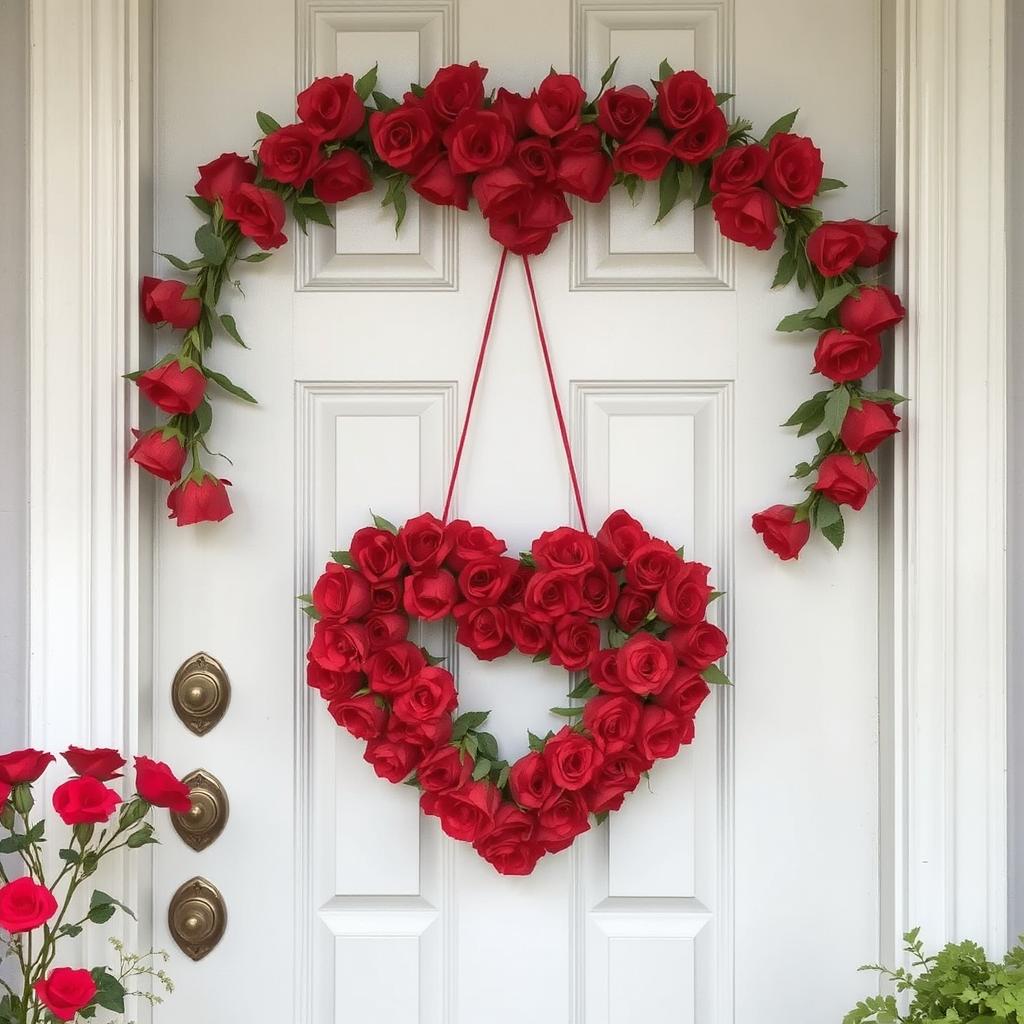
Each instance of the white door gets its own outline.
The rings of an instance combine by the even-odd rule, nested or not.
[[[235,515],[220,525],[180,529],[164,519],[157,532],[153,715],[156,753],[182,771],[204,767],[223,782],[232,810],[224,835],[199,854],[169,834],[157,853],[154,904],[158,944],[170,947],[165,908],[179,883],[201,874],[223,892],[230,920],[221,944],[199,963],[175,958],[176,994],[156,1015],[161,1022],[460,1024],[644,1024],[655,1019],[708,1024],[837,1020],[867,988],[853,968],[878,956],[876,533],[872,511],[850,518],[843,552],[817,542],[795,563],[779,563],[749,530],[751,512],[801,492],[786,476],[807,446],[776,427],[808,393],[809,347],[772,331],[780,317],[806,304],[793,288],[770,292],[776,259],[720,241],[707,212],[681,207],[655,229],[656,189],[633,211],[623,195],[581,214],[533,264],[592,523],[620,505],[712,567],[736,685],[705,704],[694,744],[656,770],[620,813],[525,878],[505,878],[419,813],[414,790],[380,781],[302,682],[309,625],[294,600],[373,510],[394,521],[440,508],[499,251],[476,212],[456,216],[414,203],[396,240],[389,214],[365,196],[337,214],[337,231],[319,227],[244,274],[244,293],[225,300],[252,351],[218,342],[209,361],[259,398],[258,408],[220,400],[211,444],[231,455]],[[395,95],[444,64],[475,59],[490,69],[488,84],[527,91],[553,66],[578,73],[590,90],[615,55],[618,83],[648,81],[662,59],[700,71],[761,129],[792,108],[825,154],[826,172],[851,186],[825,200],[829,217],[869,216],[879,208],[877,4],[827,0],[641,0],[162,0],[155,5],[155,250],[187,252],[197,223],[186,200],[201,162],[252,146],[257,109],[290,120],[296,91],[315,76],[380,67],[381,89]],[[457,510],[524,549],[540,531],[570,521],[573,508],[519,260],[511,259],[460,483]],[[466,707],[492,708],[491,727],[510,755],[526,750],[526,735],[558,724],[546,711],[566,694],[563,671],[514,657],[487,666],[463,651],[457,677]],[[178,665],[201,649],[224,663],[235,693],[224,720],[203,738],[189,733],[173,714],[167,690]]]

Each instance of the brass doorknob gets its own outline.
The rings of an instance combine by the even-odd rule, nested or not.
[[[227,919],[226,907],[220,892],[205,878],[195,877],[182,885],[171,899],[168,915],[168,925],[171,934],[179,948],[194,961],[202,960],[219,942],[225,931]]]
[[[191,807],[187,813],[171,813],[172,825],[181,839],[194,850],[201,851],[210,845],[219,837],[225,826],[229,812],[228,798],[222,784],[215,776],[203,769],[198,769],[185,776],[182,781],[190,788]]]
[[[214,658],[200,651],[184,662],[177,671],[172,684],[172,704],[179,719],[196,735],[204,735],[220,722],[229,704],[231,692],[230,682],[222,665]]]

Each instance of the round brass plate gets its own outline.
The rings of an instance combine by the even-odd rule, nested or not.
[[[168,923],[171,934],[179,948],[194,961],[202,960],[218,943],[224,934],[227,920],[226,908],[222,896],[214,886],[204,878],[196,877],[185,883],[178,889],[171,901],[168,914]]]
[[[229,803],[223,787],[217,778],[202,768],[184,777],[182,781],[190,788],[191,809],[185,814],[171,813],[171,820],[174,828],[183,841],[194,850],[201,851],[214,842],[224,829],[229,813]]]
[[[219,723],[227,708],[230,700],[231,687],[226,672],[218,661],[201,651],[183,663],[176,673],[172,686],[172,704],[179,719],[197,735],[204,735]]]

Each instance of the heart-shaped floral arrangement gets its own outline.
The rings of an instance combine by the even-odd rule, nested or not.
[[[709,604],[718,595],[708,583],[709,569],[651,534],[624,510],[610,515],[596,536],[566,526],[544,533],[518,559],[506,555],[507,545],[486,528],[461,520],[446,523],[426,512],[398,529],[382,518],[355,533],[348,551],[337,551],[305,601],[315,625],[308,656],[308,684],[320,692],[337,724],[367,744],[364,759],[387,781],[418,786],[423,812],[437,817],[445,834],[468,843],[502,874],[530,874],[542,856],[562,850],[621,804],[657,760],[670,758],[694,739],[694,718],[712,683],[729,683],[715,663],[726,654],[727,637],[706,619]],[[502,759],[495,737],[482,729],[489,712],[459,710],[454,677],[437,659],[408,639],[411,619],[435,622],[454,618],[458,643],[486,662],[517,652],[582,674],[567,697],[576,704],[550,710],[568,721],[556,732],[529,736],[530,751],[512,763]]]

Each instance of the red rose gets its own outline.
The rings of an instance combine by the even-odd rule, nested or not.
[[[795,509],[793,506],[776,504],[752,516],[752,526],[755,532],[761,535],[765,546],[783,560],[796,559],[810,537],[810,523],[806,519],[800,522],[794,522]]]
[[[587,804],[582,793],[563,791],[554,793],[537,812],[537,822],[536,839],[547,852],[554,853],[568,848],[576,837],[590,828]]]
[[[877,478],[866,461],[857,461],[852,456],[840,453],[831,455],[825,458],[819,468],[818,477],[813,489],[838,505],[848,505],[858,511],[863,508],[868,496],[877,483]]]
[[[863,399],[859,409],[850,408],[845,416],[840,433],[840,439],[849,450],[856,453],[867,453],[873,451],[887,438],[898,432],[900,417],[896,414],[892,403],[878,403]]]
[[[694,717],[705,699],[710,695],[710,688],[707,683],[697,671],[685,667],[676,672],[668,684],[658,693],[652,696],[652,703],[668,709],[679,719],[688,719]]]
[[[520,653],[531,656],[550,650],[552,635],[552,628],[550,623],[536,620],[525,614],[514,611],[511,616],[511,633],[514,645]]]
[[[310,656],[326,670],[338,672],[350,672],[359,671],[368,652],[368,641],[365,627],[361,624],[327,619],[323,619],[315,623],[312,642],[309,651]]]
[[[374,582],[370,583],[370,594],[371,608],[374,613],[386,614],[395,612],[402,606],[402,585],[397,581]]]
[[[809,259],[824,277],[835,277],[845,272],[858,263],[864,254],[867,244],[866,223],[853,219],[840,222],[824,222],[812,232],[807,241],[806,250]]]
[[[666,638],[672,646],[680,664],[700,672],[724,657],[727,651],[728,641],[723,631],[713,624],[703,621],[688,625],[675,627],[668,632]]]
[[[106,823],[122,800],[116,792],[91,776],[84,776],[71,779],[57,787],[53,794],[53,807],[65,824],[69,825]]]
[[[706,80],[693,70],[683,70],[675,73],[666,79],[655,84],[657,95],[657,114],[663,124],[669,129],[678,130],[688,127],[716,107],[715,97]]]
[[[735,194],[744,193],[760,183],[768,167],[768,152],[761,144],[751,144],[730,146],[714,159],[710,180],[710,188],[713,193],[726,193]]]
[[[522,171],[512,167],[506,166],[482,174],[474,180],[472,190],[484,218],[512,216],[524,208],[533,192],[533,184]]]
[[[231,482],[205,474],[199,483],[190,478],[169,492],[166,504],[170,512],[169,518],[174,519],[179,527],[204,522],[219,522],[231,515],[233,511],[226,489]]]
[[[91,777],[100,781],[109,781],[121,777],[120,769],[127,763],[119,752],[111,748],[86,749],[72,744],[61,756],[77,775]]]
[[[809,138],[787,133],[777,133],[769,142],[769,163],[764,176],[764,187],[782,205],[788,207],[798,207],[809,203],[813,198],[821,182],[823,171],[823,164],[820,151]]]
[[[462,210],[468,209],[469,187],[469,180],[467,176],[453,173],[449,157],[440,155],[421,170],[410,182],[411,188],[429,202],[441,206],[454,206]]]
[[[182,298],[187,285],[183,282],[176,280],[165,280],[147,276],[142,278],[141,291],[141,308],[146,321],[155,325],[166,323],[177,329],[187,330],[198,323],[201,312],[201,301],[197,298]]]
[[[881,359],[882,352],[878,337],[874,335],[862,335],[833,328],[822,333],[816,346],[814,354],[814,370],[837,382],[853,381],[862,378],[875,369]]]
[[[648,762],[675,757],[680,745],[692,739],[692,724],[680,720],[667,708],[652,703],[644,706],[638,731],[640,752]]]
[[[625,586],[619,594],[614,611],[614,619],[617,624],[624,632],[632,633],[642,625],[653,608],[655,596],[652,592],[636,590]]]
[[[364,668],[370,690],[390,698],[407,691],[413,680],[426,666],[426,660],[420,648],[408,641],[401,641],[371,655],[366,661]]]
[[[358,672],[342,672],[329,670],[310,658],[307,659],[307,685],[318,691],[323,699],[327,701],[347,699],[355,694],[364,685],[363,676]]]
[[[36,782],[51,762],[55,761],[55,757],[51,754],[29,748],[22,750],[14,751],[0,756],[0,781],[12,786],[28,782]]]
[[[898,296],[890,290],[882,286],[862,288],[857,292],[846,297],[839,306],[839,317],[841,325],[845,330],[864,335],[878,334],[902,321],[905,315],[905,310]]]
[[[642,702],[632,695],[602,695],[588,700],[584,707],[583,724],[592,735],[597,748],[605,753],[631,744],[636,734],[643,708]]]
[[[151,805],[167,809],[178,814],[185,814],[191,809],[190,788],[177,778],[165,763],[156,761],[144,756],[137,756],[134,761],[136,776],[136,789],[139,796]]]
[[[523,611],[523,601],[527,584],[534,574],[535,569],[519,561],[515,572],[509,581],[506,589],[502,597],[502,604],[517,611]]]
[[[237,190],[240,185],[254,182],[258,170],[252,162],[234,153],[224,153],[209,163],[199,166],[199,179],[195,185],[195,193],[212,204],[218,200],[223,200]]]
[[[474,842],[485,834],[493,826],[501,801],[500,792],[491,783],[482,781],[470,781],[459,789],[440,794],[425,792],[421,797],[421,807],[424,813],[438,817],[443,831],[452,838],[461,841]]]
[[[406,639],[408,631],[408,619],[405,615],[392,612],[376,612],[365,619],[365,625],[369,651],[373,653],[392,644]]]
[[[886,225],[867,223],[863,225],[865,233],[865,246],[857,261],[857,265],[863,267],[870,267],[882,262],[887,258],[898,234]]]
[[[191,414],[202,403],[206,388],[206,378],[200,370],[192,365],[181,366],[176,358],[166,363],[153,367],[138,377],[136,382],[145,397],[164,412],[171,414]]]
[[[592,741],[566,725],[546,743],[543,752],[554,785],[563,789],[574,791],[582,788],[587,785],[601,760],[601,754]]]
[[[468,563],[460,572],[458,578],[458,588],[468,601],[477,605],[492,605],[500,602],[519,569],[519,561],[506,556],[485,555]]]
[[[0,809],[1,811],[10,797],[13,789],[10,785],[5,782],[0,782]]]
[[[450,743],[452,732],[452,719],[449,714],[427,721],[409,722],[392,715],[388,720],[385,732],[388,739],[404,741],[418,747],[425,753],[436,750]]]
[[[370,133],[374,148],[380,159],[395,169],[414,174],[424,167],[438,150],[439,142],[429,114],[423,106],[406,103],[388,112],[375,112],[370,114]]]
[[[618,651],[617,658],[618,677],[626,689],[640,696],[656,693],[668,683],[676,669],[677,664],[673,648],[667,641],[656,638],[650,633],[643,632],[630,637]]]
[[[354,534],[350,548],[350,554],[363,574],[371,583],[393,580],[397,578],[403,566],[402,560],[395,535],[386,530],[375,527],[363,527]]]
[[[336,619],[343,622],[360,619],[370,610],[369,587],[365,578],[350,568],[333,561],[326,564],[324,573],[315,584],[311,595],[313,605],[323,618]]]
[[[584,90],[575,76],[568,74],[559,74],[552,72],[542,82],[532,96],[526,115],[526,124],[541,136],[553,137],[574,129],[580,125],[582,108],[586,98]]]
[[[560,224],[572,220],[572,214],[562,193],[552,189],[538,189],[533,191],[522,209],[508,218],[492,218],[489,222],[489,232],[492,238],[518,255],[536,255],[545,251]]]
[[[458,591],[454,577],[444,569],[433,572],[414,573],[405,578],[404,587],[403,606],[409,615],[428,621],[434,621],[444,618],[450,614],[458,597]]]
[[[678,131],[670,140],[669,147],[673,155],[680,161],[690,164],[697,164],[709,159],[712,155],[726,144],[728,137],[728,127],[724,113],[716,106],[691,124]]]
[[[436,122],[441,126],[452,123],[462,111],[480,108],[483,104],[484,94],[483,82],[488,70],[474,61],[468,66],[455,64],[439,69],[423,91],[422,102]]]
[[[342,700],[334,700],[329,703],[328,710],[338,725],[357,738],[366,741],[374,739],[381,735],[387,721],[388,711],[381,706],[373,695],[365,694]]]
[[[496,812],[492,827],[473,844],[476,851],[502,875],[529,875],[545,852],[543,846],[534,840],[535,822],[532,816],[511,804],[502,803]]]
[[[406,779],[416,767],[422,754],[418,747],[407,742],[390,740],[386,739],[373,739],[368,742],[363,756],[364,760],[372,766],[377,776],[395,784],[399,783]]]
[[[505,552],[507,548],[506,542],[497,539],[486,527],[474,526],[464,520],[455,520],[446,527],[446,542],[450,548],[450,553],[447,557],[447,564],[456,571],[461,570],[468,562],[486,555],[499,555]]]
[[[547,760],[541,752],[531,751],[521,757],[512,764],[509,775],[509,784],[512,795],[516,802],[523,807],[537,809],[545,803],[555,790]]]
[[[550,655],[551,664],[564,667],[571,672],[585,669],[600,646],[601,637],[599,627],[589,620],[577,615],[567,615],[555,622]]]
[[[540,621],[554,622],[566,615],[578,611],[582,602],[580,586],[580,580],[573,574],[562,572],[537,572],[529,579],[524,596],[524,607],[531,617]]]
[[[352,74],[344,74],[339,76],[318,78],[297,96],[297,115],[312,135],[323,143],[350,137],[362,127],[365,120],[365,110],[362,102],[355,90]]]
[[[642,128],[627,142],[620,145],[613,154],[612,163],[614,170],[626,174],[634,174],[643,179],[649,181],[660,177],[672,155],[664,133],[659,127],[647,126]]]
[[[626,563],[625,572],[627,582],[634,588],[651,591],[660,589],[670,579],[682,570],[683,563],[678,553],[665,540],[651,539],[634,548]]]
[[[650,535],[644,530],[639,522],[622,509],[611,512],[599,531],[596,538],[599,549],[606,564],[612,571],[621,568],[637,546],[650,540]]]
[[[460,788],[470,781],[475,762],[465,752],[454,746],[447,745],[435,749],[422,760],[417,769],[417,780],[423,790],[438,793]]]
[[[762,251],[770,249],[774,243],[778,221],[778,214],[774,201],[768,193],[759,188],[752,188],[744,192],[734,194],[722,192],[712,198],[712,208],[721,233],[724,237]]]
[[[645,89],[636,85],[630,85],[621,89],[613,88],[607,90],[597,99],[597,127],[619,141],[628,140],[644,127],[653,109],[653,101]]]
[[[599,562],[585,572],[580,578],[581,613],[595,619],[603,619],[608,617],[615,606],[618,593],[618,585],[611,572],[603,563]]]
[[[136,462],[142,469],[162,479],[173,482],[179,479],[187,454],[178,434],[174,432],[165,438],[163,428],[158,428],[142,434],[133,428],[133,433],[137,439],[129,453],[129,458]]]
[[[619,694],[631,692],[622,680],[619,673],[618,649],[602,649],[596,653],[591,662],[589,669],[589,673],[592,683],[605,693]]]
[[[680,562],[681,568],[668,579],[658,594],[655,605],[658,615],[663,621],[679,625],[692,625],[704,619],[708,602],[713,589],[707,582],[710,569],[703,564],[691,562]]]
[[[93,1000],[97,992],[97,986],[89,970],[60,967],[52,970],[46,979],[38,979],[33,986],[33,990],[39,1000],[55,1018],[61,1021],[70,1021]]]
[[[224,200],[224,216],[226,220],[237,222],[241,233],[262,249],[269,250],[282,246],[288,239],[282,230],[286,215],[284,203],[276,193],[250,184],[244,184]]]
[[[409,520],[399,529],[397,537],[398,549],[402,560],[407,563],[414,572],[437,570],[451,549],[453,541],[442,522],[431,513],[424,513]]]
[[[50,920],[58,910],[57,903],[52,893],[44,886],[38,884],[30,877],[24,876],[0,888],[0,928],[12,934],[31,931]]]
[[[406,722],[415,723],[431,721],[451,712],[456,707],[457,697],[453,677],[448,671],[440,667],[427,665],[414,678],[410,686],[395,699],[392,709],[394,715]]]
[[[591,782],[582,793],[591,812],[597,814],[620,810],[626,794],[633,791],[638,785],[645,766],[638,754],[630,750],[617,750],[607,754]]]
[[[512,163],[529,178],[542,182],[549,182],[555,179],[555,151],[549,139],[536,136],[532,136],[515,143]]]
[[[316,197],[328,204],[343,202],[359,194],[371,191],[373,186],[366,164],[357,152],[351,149],[341,149],[335,153],[316,170],[313,176],[313,191]]]
[[[614,171],[611,161],[603,151],[599,149],[588,152],[578,152],[570,150],[557,153],[557,173],[556,182],[558,187],[591,203],[601,202],[607,194],[614,179]]]
[[[507,90],[503,87],[499,87],[490,108],[508,120],[512,127],[514,136],[520,138],[527,133],[526,116],[531,100],[518,93]]]
[[[294,124],[277,129],[264,137],[259,144],[258,153],[262,172],[268,178],[300,188],[306,184],[323,161],[318,136],[306,124]]]
[[[596,540],[584,532],[568,527],[561,527],[552,531],[546,531],[531,545],[531,553],[538,569],[542,571],[560,571],[570,575],[578,575],[584,573],[594,566],[598,559],[598,550]]]
[[[507,120],[493,111],[479,110],[464,110],[446,131],[444,137],[452,169],[455,173],[466,174],[476,173],[503,165],[511,154],[514,142],[511,126]]]
[[[504,656],[512,650],[513,644],[510,615],[505,608],[490,606],[480,606],[466,603],[456,606],[455,615],[457,624],[456,635],[457,642],[471,650],[480,660],[491,661]]]

